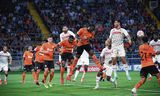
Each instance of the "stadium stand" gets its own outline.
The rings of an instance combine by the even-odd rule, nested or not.
[[[32,45],[41,40],[41,37],[40,30],[36,24],[33,20],[31,15],[29,13],[27,9],[27,2],[23,2],[17,1],[16,0],[12,2],[14,7],[13,11],[7,12],[0,14],[0,39],[1,37],[0,44],[1,46],[6,45],[10,47],[10,50],[14,58],[12,59],[20,59],[22,56],[22,51],[24,50],[25,46]]]
[[[34,5],[42,18],[44,23],[48,28],[50,32],[53,36],[56,43],[59,42],[59,35],[61,31],[63,25],[68,25],[69,29],[76,33],[80,27],[84,26],[87,23],[93,23],[96,27],[96,35],[92,46],[97,54],[97,56],[104,46],[104,42],[109,35],[109,32],[113,25],[113,20],[117,18],[120,19],[124,28],[127,29],[131,36],[133,41],[133,45],[132,48],[128,48],[128,58],[137,57],[138,59],[137,51],[138,45],[138,41],[135,33],[139,30],[143,30],[149,37],[151,40],[153,33],[157,32],[160,33],[160,30],[156,27],[156,23],[147,12],[145,9],[145,4],[142,0],[138,0],[135,5],[134,0],[34,0]],[[33,45],[42,40],[42,36],[40,28],[37,25],[32,16],[29,12],[27,8],[27,4],[29,1],[33,2],[32,0],[27,0],[23,1],[19,0],[8,0],[13,2],[9,5],[11,9],[7,9],[7,7],[0,6],[4,8],[4,10],[0,10],[0,46],[6,45],[10,47],[10,51],[14,58],[14,60],[21,60],[23,51],[27,45]],[[155,8],[154,13],[160,14],[156,10]],[[140,62],[136,60],[132,62]],[[2,3],[0,5],[6,5]],[[125,46],[128,46],[126,42]]]
[[[145,10],[145,6],[141,0],[138,0],[138,2],[133,1],[135,0],[130,0],[129,2],[126,0],[71,0],[65,1],[67,0],[62,0],[58,2],[60,0],[46,0],[45,2],[42,0],[35,0],[35,4],[46,24],[50,29],[50,31],[55,37],[57,41],[58,37],[58,34],[61,33],[61,29],[62,25],[66,25],[74,32],[75,32],[82,26],[87,22],[95,24],[97,29],[97,32],[94,45],[93,46],[96,51],[101,51],[104,46],[104,42],[108,36],[111,28],[113,24],[112,21],[116,18],[120,19],[121,20],[123,25],[122,26],[127,29],[130,33],[135,44],[132,49],[136,49],[137,47],[136,36],[136,32],[139,30],[144,30],[149,37],[152,38],[152,34],[155,32],[159,32],[160,31],[156,28],[156,24],[155,22]]]

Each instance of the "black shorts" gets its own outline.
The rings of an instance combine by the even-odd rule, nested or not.
[[[74,57],[72,53],[66,52],[61,54],[62,61],[67,61],[68,59],[69,63],[73,58],[74,60]]]
[[[140,76],[143,77],[147,78],[147,76],[149,73],[153,76],[155,76],[158,72],[159,74],[159,72],[155,65],[151,65],[153,66],[143,67],[140,71]]]
[[[24,65],[23,71],[27,72],[32,71],[34,71],[34,66],[32,65]]]
[[[44,61],[44,68],[53,69],[54,69],[54,62],[52,61]]]
[[[36,62],[35,63],[35,68],[36,70],[40,69],[43,70],[44,68],[44,63]]]
[[[88,52],[93,49],[91,48],[90,44],[88,44],[86,45],[78,46],[77,49],[77,54],[81,55],[85,49],[87,52]]]

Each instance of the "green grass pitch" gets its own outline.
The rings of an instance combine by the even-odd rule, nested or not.
[[[100,89],[96,90],[93,89],[95,85],[95,77],[97,73],[95,72],[90,72],[86,74],[85,82],[84,83],[80,83],[80,79],[82,74],[81,72],[78,77],[76,82],[73,82],[65,81],[65,85],[60,85],[59,80],[60,82],[59,77],[60,73],[58,72],[55,73],[53,81],[53,87],[51,87],[47,89],[41,84],[41,86],[36,86],[33,82],[32,76],[29,72],[26,76],[26,82],[25,84],[21,84],[20,82],[22,77],[21,76],[21,72],[14,72],[9,74],[8,83],[8,85],[6,85],[2,84],[0,87],[0,96],[132,96],[130,91],[133,87],[139,80],[140,79],[139,72],[130,72],[132,79],[131,81],[128,81],[125,76],[125,73],[123,72],[118,72],[118,88],[114,88],[109,82],[101,82],[100,85]],[[149,82],[148,80],[138,91],[138,96],[160,96],[160,87],[155,77]],[[43,76],[43,75],[41,72],[40,79],[41,80]]]

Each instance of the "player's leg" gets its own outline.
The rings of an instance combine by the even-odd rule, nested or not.
[[[149,72],[152,76],[156,76],[157,79],[160,86],[160,74],[157,68],[155,67],[157,66],[150,66],[150,69],[148,70]]]
[[[82,66],[82,64],[78,64],[80,63],[81,63],[83,62],[78,62],[77,70],[76,68],[75,75],[73,81],[76,81],[77,78],[79,73]]]
[[[146,82],[146,78],[144,77],[141,78],[141,79],[135,86],[131,91],[132,91],[132,94],[137,94],[137,90]]]
[[[49,70],[48,65],[48,61],[45,61],[44,64],[44,74],[43,78],[42,83],[44,83],[44,85],[47,89],[48,87],[47,83],[46,85],[46,80],[48,76]]]
[[[22,84],[24,84],[25,83],[26,73],[28,69],[28,65],[24,65],[22,76]]]
[[[91,46],[89,44],[84,46],[85,49],[89,54],[92,58],[92,59],[95,63],[100,69],[104,69],[103,68],[101,65],[101,64],[99,60],[96,56],[91,48]]]
[[[70,67],[74,62],[75,64],[74,59],[75,59],[72,53],[69,53],[68,56],[66,56],[68,60],[67,69],[67,75],[69,75],[71,67]],[[74,64],[74,67],[72,71],[73,71],[75,67],[77,64],[77,62],[75,66]]]
[[[70,65],[72,65],[68,63],[67,66],[67,75],[69,75],[70,71]]]
[[[35,77],[36,81],[36,84],[39,85],[39,76],[40,72],[43,68],[43,63],[36,62],[35,65],[36,70],[35,68],[36,72],[36,79]]]
[[[60,76],[60,82],[63,86],[64,82],[64,78],[65,68],[65,64],[66,62],[62,59],[61,63]]]
[[[41,70],[41,66],[40,63],[36,62],[35,64],[36,70],[36,77],[37,83],[39,80],[39,75]],[[43,65],[43,64],[42,63],[42,65]]]
[[[108,81],[112,83],[113,83],[113,84],[116,89],[117,85],[117,80],[115,79],[116,80],[112,79],[111,75],[112,77],[112,72],[113,70],[111,66],[106,66],[106,70],[107,80]]]
[[[64,82],[64,77],[63,76],[65,72],[65,66],[67,59],[67,54],[66,53],[62,53],[61,56],[61,60],[60,73],[60,82],[63,86]]]
[[[8,65],[5,65],[3,68],[5,76],[4,74],[4,84],[7,84],[8,74]]]
[[[54,65],[53,61],[49,61],[49,65],[50,73],[49,86],[52,87],[52,80],[54,76]]]
[[[159,86],[160,84],[160,73],[158,73],[155,75],[158,81]]]
[[[32,73],[32,77],[33,77],[35,83],[37,83],[37,81],[35,69],[33,65],[29,65],[29,69]]]
[[[77,52],[76,57],[75,57],[73,62],[71,66],[70,64],[70,71],[69,76],[68,74],[66,80],[67,80],[71,81],[71,77],[73,74],[74,69],[77,64],[78,61],[84,49],[83,46],[79,46],[78,48],[77,46]]]
[[[129,72],[128,63],[127,65],[126,58],[125,57],[121,57],[122,62],[124,70],[125,70],[127,79],[130,80],[131,80],[131,78]]]
[[[139,89],[146,81],[146,80],[148,73],[148,69],[146,68],[142,68],[140,71],[141,80],[137,83],[131,91],[133,95],[136,95],[137,91],[137,89]]]
[[[117,57],[112,57],[112,65],[113,63],[112,67],[114,75],[114,80],[116,80],[118,78],[117,73],[117,63],[116,65],[117,61]]]
[[[84,80],[86,73],[88,70],[88,65],[84,65],[84,69],[81,79],[81,83],[85,81]]]
[[[96,87],[95,85],[94,89],[98,89],[99,87],[99,85],[100,79],[103,74],[102,70],[101,72],[100,70],[97,74],[96,79]]]

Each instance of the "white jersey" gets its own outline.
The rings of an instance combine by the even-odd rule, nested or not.
[[[75,37],[75,35],[72,31],[68,30],[67,33],[62,32],[60,35],[60,41],[62,41],[68,39],[69,36],[71,35]]]
[[[9,58],[11,61],[12,58],[10,53],[8,52],[4,53],[2,50],[0,53],[0,65],[8,65],[9,62],[8,61]]]
[[[112,48],[119,46],[124,46],[123,40],[124,42],[124,37],[127,36],[125,37],[129,36],[128,32],[123,28],[118,29],[114,28],[112,29],[111,29],[109,38],[110,38],[112,42],[111,41]]]
[[[150,45],[153,47],[155,52],[160,51],[160,40],[157,41],[157,42],[153,40],[151,42],[150,40]]]
[[[111,49],[107,49],[109,48],[107,47],[103,49],[100,55],[100,56],[105,58],[105,59],[104,63],[107,64],[108,64],[111,59],[112,61],[111,54],[112,53]]]

